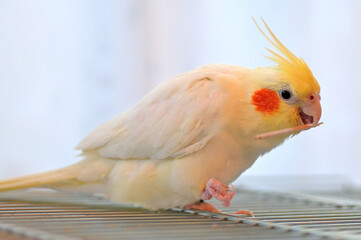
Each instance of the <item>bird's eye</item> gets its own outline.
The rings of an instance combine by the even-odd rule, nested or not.
[[[281,98],[285,100],[290,100],[292,97],[292,92],[289,90],[281,90],[280,93]]]

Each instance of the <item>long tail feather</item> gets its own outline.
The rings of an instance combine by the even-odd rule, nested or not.
[[[8,191],[17,189],[21,189],[33,187],[37,187],[46,186],[54,184],[58,184],[64,181],[65,182],[71,180],[75,180],[77,176],[83,165],[82,162],[63,168],[56,170],[27,176],[9,179],[0,181],[0,192],[4,191]]]

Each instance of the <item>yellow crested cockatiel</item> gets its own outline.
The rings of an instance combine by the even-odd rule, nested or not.
[[[269,49],[270,57],[277,65],[273,67],[250,69],[232,65],[217,64],[204,66],[180,75],[163,83],[146,95],[136,106],[101,125],[88,135],[77,147],[82,153],[82,160],[76,164],[57,170],[8,180],[0,181],[0,191],[4,191],[32,187],[43,187],[57,189],[68,189],[96,193],[101,192],[112,201],[140,206],[150,209],[167,209],[175,207],[199,209],[219,212],[219,210],[205,201],[213,197],[218,200],[225,206],[229,206],[235,190],[227,186],[254,163],[256,159],[282,143],[285,139],[301,131],[318,125],[321,113],[319,84],[304,60],[295,56],[279,41],[262,19],[270,35],[266,35],[256,23],[257,27],[279,52],[279,54]],[[253,214],[248,211],[240,211],[238,213]]]

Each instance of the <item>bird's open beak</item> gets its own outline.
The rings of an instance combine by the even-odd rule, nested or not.
[[[319,123],[321,116],[322,111],[320,103],[320,98],[319,94],[315,93],[314,93],[309,96],[309,98],[307,102],[303,104],[303,106],[299,108],[300,124],[299,126],[292,127],[278,130],[259,134],[255,136],[255,140],[259,140],[268,138],[285,134],[290,134],[316,127],[322,124],[323,123]]]
[[[315,93],[314,93],[309,96],[309,100],[299,109],[299,115],[303,124],[317,124],[319,121],[321,117],[322,111],[320,102],[320,98],[319,94]]]
[[[303,106],[299,108],[300,124],[299,126],[292,127],[278,130],[259,134],[255,136],[255,140],[259,140],[268,138],[285,134],[290,134],[316,127],[322,124],[323,123],[319,123],[320,117],[321,119],[321,114],[322,112],[320,102],[320,98],[319,94],[315,93],[314,93],[309,96],[309,98],[307,101]]]

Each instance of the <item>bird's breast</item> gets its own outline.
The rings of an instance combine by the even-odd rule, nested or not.
[[[249,147],[244,145],[242,139],[236,139],[231,135],[224,133],[222,133],[211,139],[203,149],[191,155],[184,158],[173,160],[172,172],[173,186],[176,189],[192,189],[192,193],[199,196],[204,189],[208,181],[212,178],[214,178],[228,185],[238,178],[238,176],[253,164],[258,155],[251,151]]]

